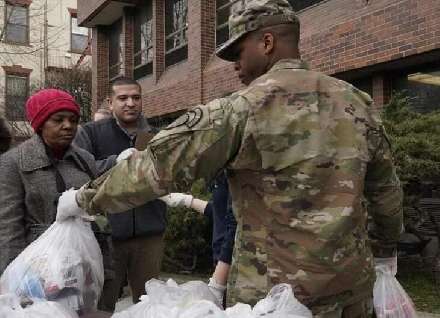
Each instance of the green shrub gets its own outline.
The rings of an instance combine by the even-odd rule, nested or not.
[[[383,121],[391,141],[398,174],[401,180],[405,185],[413,183],[435,183],[439,180],[440,174],[440,112],[420,113],[412,111],[409,107],[409,98],[402,93],[395,93],[389,104],[384,107],[383,116]]]
[[[425,197],[430,197],[438,188],[440,177],[440,112],[418,113],[410,109],[410,98],[406,96],[404,92],[394,94],[389,104],[384,107],[382,118],[391,143],[397,172],[401,181],[404,192],[404,206],[405,224],[409,225],[414,222],[418,223],[418,220],[412,219],[408,212],[413,208],[418,206],[420,198]]]
[[[166,247],[165,248],[165,258],[163,264],[163,270],[167,272],[178,273],[207,273],[211,271],[212,267],[211,238],[212,232],[211,228],[212,226],[206,217],[193,210],[182,207],[168,209],[168,224],[165,236]],[[199,181],[193,185],[191,193],[195,197],[200,199],[209,200],[210,195],[206,190],[203,182]]]

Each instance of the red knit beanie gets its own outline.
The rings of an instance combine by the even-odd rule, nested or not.
[[[26,114],[29,121],[35,132],[38,132],[41,127],[50,116],[55,113],[63,110],[70,111],[79,116],[80,114],[80,109],[78,105],[70,94],[64,91],[57,89],[43,89],[31,96],[26,103]]]

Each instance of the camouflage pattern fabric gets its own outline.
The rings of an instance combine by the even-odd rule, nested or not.
[[[236,53],[233,46],[245,35],[252,31],[262,28],[282,24],[294,24],[299,26],[299,21],[296,15],[293,11],[287,0],[241,0],[234,3],[231,7],[231,11],[228,22],[229,28],[229,39],[217,49],[216,54],[223,59],[231,61],[234,61],[236,57]]]
[[[292,284],[297,297],[315,313],[323,313],[358,302],[371,296],[374,281],[373,258],[367,231],[367,213],[372,216],[371,236],[374,250],[384,254],[393,252],[402,227],[402,192],[393,166],[390,149],[380,119],[374,115],[371,98],[348,83],[308,70],[303,61],[288,59],[277,62],[269,72],[254,81],[249,87],[231,95],[194,108],[156,135],[145,150],[120,163],[106,175],[88,184],[79,191],[77,198],[81,206],[91,213],[102,211],[122,212],[170,192],[188,192],[192,183],[199,178],[211,179],[225,166],[228,170],[228,180],[233,200],[233,208],[238,223],[232,268],[228,285],[228,303],[243,302],[252,304],[265,295],[273,285],[283,282]]]

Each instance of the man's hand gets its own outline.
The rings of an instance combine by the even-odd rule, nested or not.
[[[136,148],[128,148],[120,153],[116,159],[116,162],[119,163],[120,161],[128,159],[133,153],[137,151]]]
[[[84,210],[79,207],[76,199],[76,195],[77,191],[72,188],[62,193],[59,199],[57,209],[56,221],[61,222],[65,221],[68,217],[83,217],[87,218],[87,215]]]
[[[167,195],[160,198],[159,199],[166,203],[169,207],[176,207],[183,206],[187,208],[191,208],[191,205],[193,200],[193,196],[191,195],[180,193],[171,193]]]
[[[216,298],[217,298],[219,305],[223,307],[224,296],[226,288],[226,286],[219,284],[214,277],[210,277],[208,285],[209,289]]]

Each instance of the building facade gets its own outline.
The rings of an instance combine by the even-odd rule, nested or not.
[[[0,61],[0,114],[5,116],[9,121],[15,123],[24,121],[24,104],[31,91],[43,86],[48,77],[55,71],[71,69],[75,66],[90,63],[90,32],[87,28],[79,27],[77,21],[77,0],[5,0],[0,3]]]
[[[191,106],[206,102],[242,87],[234,73],[233,64],[222,61],[214,56],[214,48],[228,39],[227,20],[231,3],[227,0],[78,0],[78,19],[81,26],[92,28],[93,103],[96,108],[108,95],[110,82],[119,76],[127,76],[136,78],[143,88],[144,108],[145,115],[150,118],[172,117]],[[440,95],[440,0],[290,0],[301,21],[301,51],[303,59],[310,63],[311,68],[348,81],[372,95],[378,107],[386,104],[394,90],[403,90],[416,97],[413,106],[423,111],[436,108]]]

